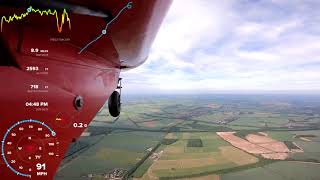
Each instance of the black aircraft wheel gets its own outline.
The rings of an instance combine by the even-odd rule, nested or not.
[[[119,92],[115,91],[111,94],[111,95],[108,100],[108,106],[110,115],[114,117],[118,117],[120,113],[121,109],[120,95]]]

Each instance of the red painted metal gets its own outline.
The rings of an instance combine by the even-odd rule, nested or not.
[[[133,68],[141,64],[146,60],[151,45],[171,2],[167,0],[132,0],[133,8],[125,12],[109,26],[108,33],[82,53],[77,54],[84,45],[100,34],[106,23],[102,18],[68,13],[71,20],[72,31],[65,24],[61,33],[57,33],[55,17],[48,16],[31,15],[22,21],[17,21],[4,24],[3,31],[0,35],[19,67],[7,66],[0,66],[0,140],[4,137],[8,129],[21,120],[34,119],[45,123],[56,132],[55,141],[59,142],[57,149],[53,150],[58,156],[52,157],[45,155],[49,149],[37,153],[43,153],[42,160],[22,161],[25,151],[20,151],[16,148],[23,142],[29,142],[23,137],[11,136],[11,133],[16,132],[24,128],[30,128],[28,123],[19,125],[11,130],[6,140],[11,141],[16,149],[8,159],[16,158],[16,164],[10,164],[17,169],[20,164],[24,168],[17,171],[28,172],[26,168],[32,168],[32,179],[52,179],[72,140],[79,137],[85,128],[75,128],[72,124],[77,123],[88,124],[103,105],[116,87],[121,68]],[[70,2],[92,8],[106,9],[115,15],[129,2],[122,0],[98,0],[94,1],[82,0],[71,0]],[[16,174],[9,169],[1,156],[0,165],[0,179],[29,179]],[[47,176],[37,176],[34,163],[41,163],[46,163]],[[0,6],[0,15],[10,15],[14,13],[19,14],[22,10]],[[33,152],[33,148],[47,142],[37,139],[30,144],[24,143],[26,149]],[[83,107],[78,111],[74,105],[74,99],[80,95],[84,101]],[[49,106],[34,107],[26,106],[33,102],[47,102]],[[49,51],[42,53],[32,53],[30,48],[36,48]],[[18,38],[22,39],[20,51],[17,52]],[[11,148],[4,142],[4,152]],[[40,89],[32,89],[30,85],[38,85]],[[31,136],[30,131],[25,131],[27,137]],[[28,72],[29,67],[37,67]],[[37,131],[35,136],[39,136]]]

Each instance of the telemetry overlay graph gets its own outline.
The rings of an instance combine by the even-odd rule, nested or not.
[[[57,10],[53,10],[49,9],[45,10],[36,9],[31,6],[28,9],[27,7],[27,11],[19,15],[14,14],[10,16],[6,17],[7,16],[2,16],[1,21],[1,31],[2,33],[3,29],[4,22],[8,23],[8,24],[14,21],[17,21],[22,20],[32,13],[38,14],[42,16],[44,15],[47,16],[55,16],[56,20],[57,31],[60,33],[62,32],[63,26],[67,21],[70,31],[71,29],[71,21],[65,8],[63,10],[60,21],[59,23],[59,19]]]
[[[85,50],[91,45],[100,39],[102,36],[107,35],[107,30],[112,23],[122,14],[125,10],[133,8],[132,7],[132,2],[128,2],[118,13],[111,21],[107,23],[104,29],[103,28],[100,35],[99,35],[94,39],[85,45],[78,53],[79,54],[80,54]]]

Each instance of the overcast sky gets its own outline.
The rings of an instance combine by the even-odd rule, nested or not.
[[[174,0],[153,45],[149,58],[142,66],[121,74],[124,79],[124,91],[130,93],[190,93],[233,92],[291,91],[307,91],[320,92],[320,0]]]

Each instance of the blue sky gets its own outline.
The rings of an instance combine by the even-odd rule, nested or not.
[[[155,40],[148,59],[142,66],[121,74],[124,79],[124,91],[130,93],[203,93],[226,92],[311,92],[320,93],[320,0],[314,0],[179,0],[175,0],[170,9]]]

